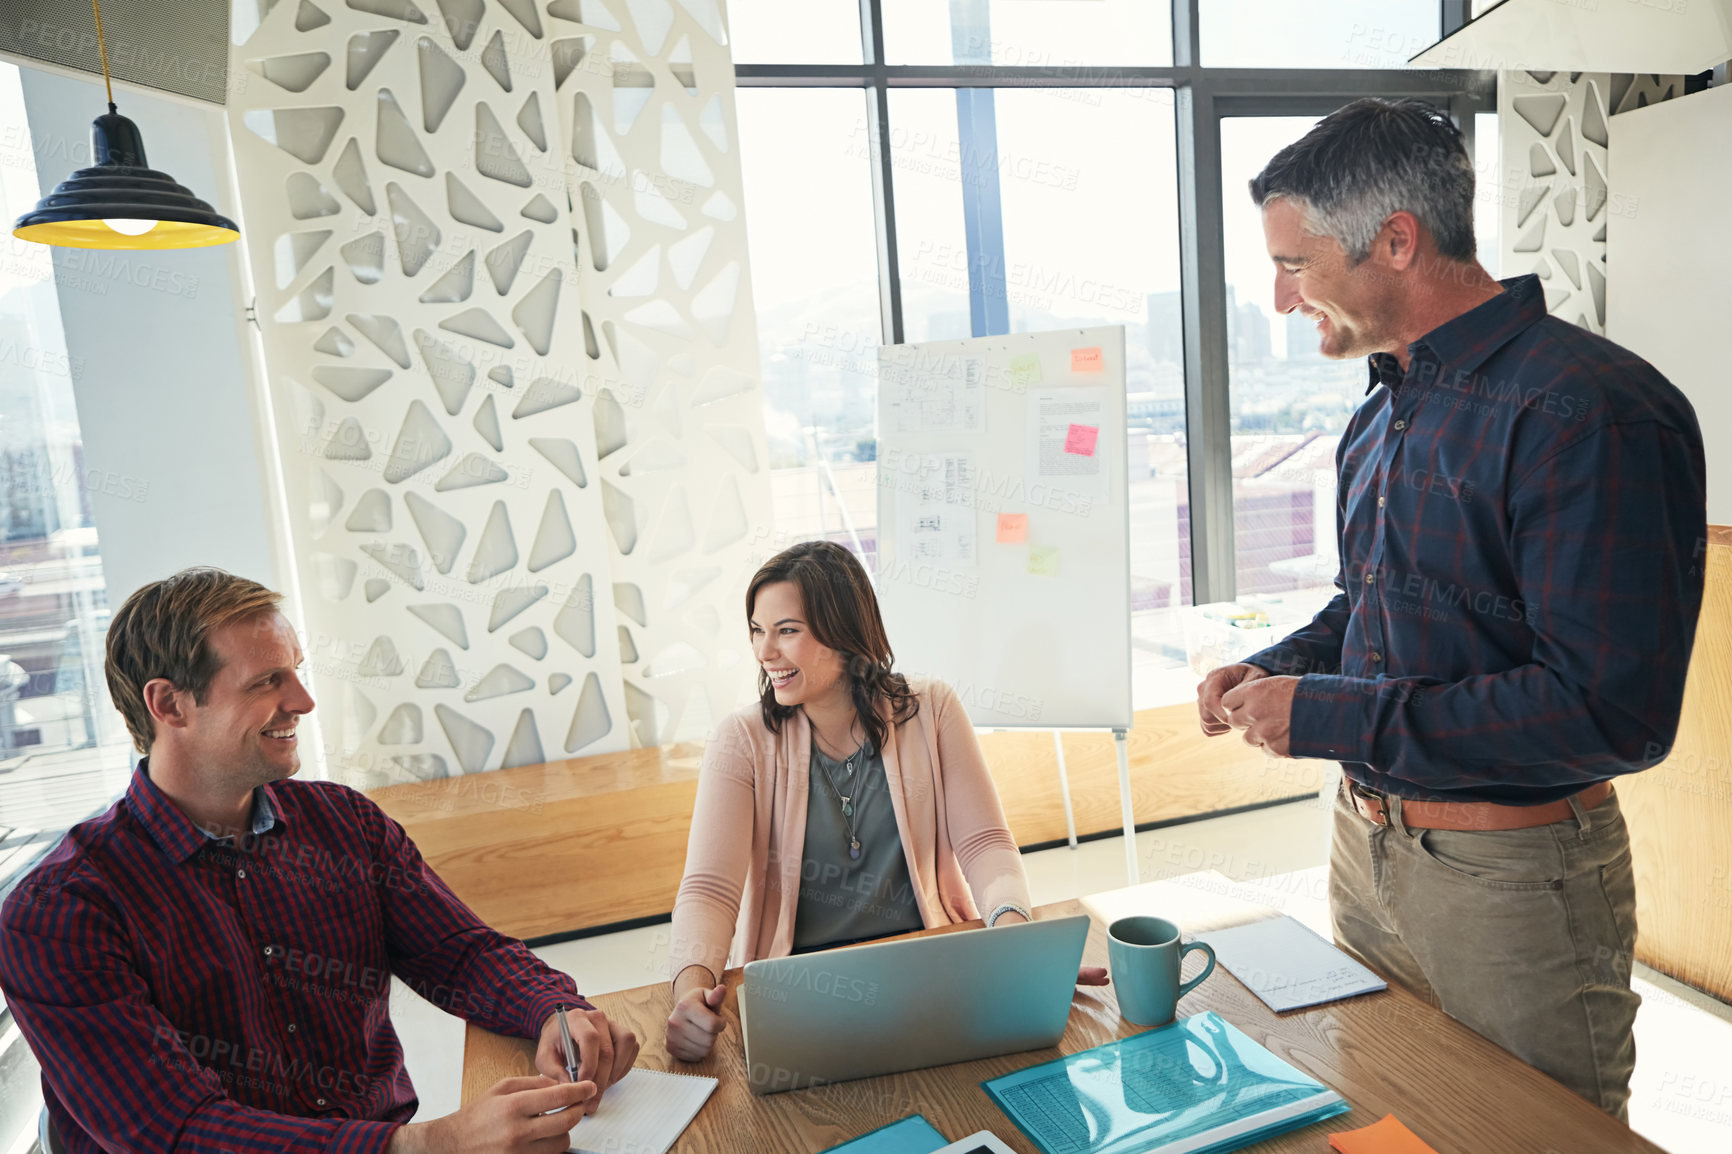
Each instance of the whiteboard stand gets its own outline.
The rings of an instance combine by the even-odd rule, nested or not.
[[[1055,729],[1053,735],[1057,765],[1066,822],[1068,846],[1074,851],[1078,844],[1071,795],[1061,733]]]
[[[1140,872],[1135,837],[1136,833],[1133,813],[1129,769],[1128,744],[1128,731],[1124,728],[1115,728],[1113,732],[1117,751],[1120,795],[1128,879],[1130,885],[1140,884]]]

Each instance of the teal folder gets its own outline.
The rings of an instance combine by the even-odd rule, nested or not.
[[[923,1115],[916,1113],[828,1149],[827,1154],[845,1151],[849,1154],[931,1154],[950,1143]]]
[[[1341,1096],[1281,1060],[1211,1011],[1175,1023],[981,1083],[998,1106],[1047,1154],[1218,1154],[1349,1111]]]

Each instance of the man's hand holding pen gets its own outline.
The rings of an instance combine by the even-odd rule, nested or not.
[[[535,1057],[536,1068],[543,1075],[557,1082],[594,1081],[597,1091],[584,1104],[584,1114],[594,1114],[605,1091],[631,1069],[639,1052],[639,1042],[632,1031],[609,1020],[602,1011],[565,1007],[549,1017],[542,1030]]]

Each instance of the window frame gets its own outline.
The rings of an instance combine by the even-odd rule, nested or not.
[[[1496,72],[1487,70],[1293,69],[1206,67],[1200,66],[1200,0],[1171,0],[1173,65],[1020,67],[977,62],[946,65],[886,65],[881,0],[859,0],[863,62],[859,65],[735,64],[738,87],[859,87],[865,94],[883,343],[905,343],[892,169],[889,92],[893,88],[991,89],[1017,87],[1164,87],[1173,90],[1176,121],[1181,306],[1182,310],[1192,592],[1194,604],[1233,600],[1236,594],[1221,173],[1220,120],[1230,116],[1322,116],[1361,96],[1424,98],[1448,110],[1472,151],[1475,113],[1496,111]],[[1465,0],[1439,0],[1440,34],[1449,35],[1465,22]],[[974,308],[976,335],[994,335],[989,311]],[[951,0],[984,15],[988,0]]]

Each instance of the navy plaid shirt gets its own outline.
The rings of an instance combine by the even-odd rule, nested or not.
[[[1370,395],[1350,421],[1337,449],[1339,569],[1336,595],[1308,626],[1247,660],[1276,674],[1303,674],[1292,704],[1290,754],[1340,760],[1349,779],[1403,798],[1540,804],[1568,796],[1593,783],[1653,766],[1673,743],[1702,595],[1706,544],[1704,451],[1692,406],[1653,366],[1603,338],[1547,314],[1539,280],[1528,275],[1503,282],[1507,291],[1413,342],[1407,372],[1386,352],[1372,356]]]
[[[99,818],[79,824],[16,889],[0,911],[0,988],[42,1068],[44,1098],[68,1151],[379,1151],[418,1105],[387,1009],[393,972],[440,1008],[497,1032],[534,1039],[558,1002],[584,1005],[571,979],[540,962],[522,943],[489,930],[429,869],[401,827],[361,794],[335,783],[282,781],[257,790],[253,831],[239,838],[209,838],[161,793],[141,764],[124,798]]]

